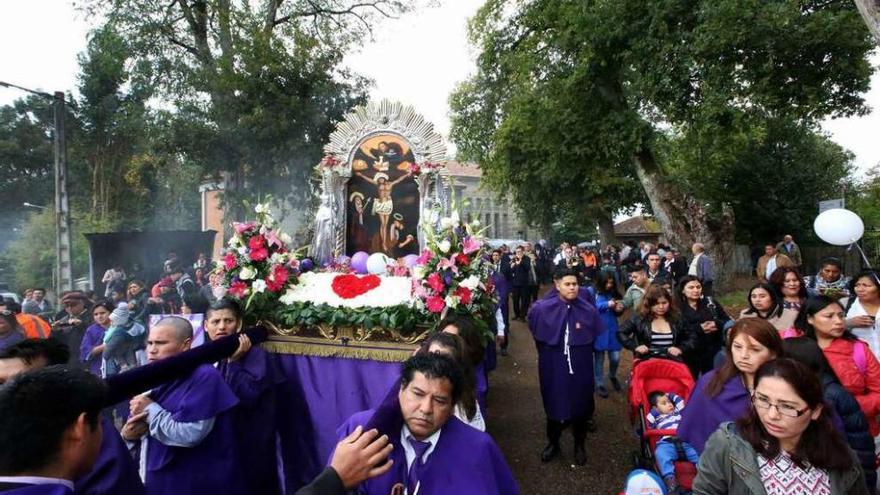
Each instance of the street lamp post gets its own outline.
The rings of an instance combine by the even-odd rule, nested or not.
[[[18,89],[44,98],[53,102],[54,125],[53,137],[54,149],[55,208],[56,252],[55,281],[56,294],[73,289],[72,264],[72,255],[70,231],[70,214],[67,187],[67,157],[65,123],[66,107],[65,96],[63,92],[57,92],[51,94],[0,81],[0,86]],[[24,207],[47,208],[25,202]]]

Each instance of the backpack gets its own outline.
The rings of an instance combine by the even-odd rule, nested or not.
[[[853,354],[853,358],[856,366],[860,373],[865,377],[867,373],[867,362],[866,349],[867,345],[859,339],[854,347]]]

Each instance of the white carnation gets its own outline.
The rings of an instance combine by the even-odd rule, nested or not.
[[[244,255],[247,254],[247,248],[245,247],[239,247],[237,250],[237,251],[240,255]]]
[[[438,246],[441,252],[445,254],[449,252],[451,248],[451,244],[449,240],[444,239],[444,240],[439,243]]]
[[[248,266],[244,266],[239,273],[239,278],[242,280],[250,280],[256,277],[257,273],[256,270]]]
[[[255,293],[262,293],[266,290],[267,286],[266,281],[262,279],[258,279],[253,282],[252,287]]]
[[[459,298],[455,296],[449,295],[445,297],[445,301],[446,305],[451,308],[455,308],[458,306],[459,302]]]
[[[417,280],[419,280],[423,279],[425,275],[426,269],[424,266],[416,266],[411,269],[411,271],[412,277]]]
[[[459,286],[465,287],[472,291],[476,289],[476,288],[480,286],[480,282],[479,278],[475,275],[471,275],[464,280],[459,283]]]

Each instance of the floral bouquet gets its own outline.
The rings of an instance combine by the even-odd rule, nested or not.
[[[437,163],[425,162],[421,164],[414,163],[410,166],[409,173],[412,177],[417,177],[423,174],[438,173],[445,165]]]
[[[290,283],[295,284],[299,268],[299,260],[297,254],[290,251],[291,238],[286,234],[279,231],[276,222],[272,217],[267,204],[257,204],[254,209],[256,216],[256,221],[232,224],[235,233],[228,243],[218,270],[223,276],[224,285],[227,289],[227,295],[243,301],[247,315],[258,318],[268,316],[276,305],[278,299]]]
[[[488,321],[494,317],[497,298],[490,276],[493,266],[487,255],[485,242],[481,231],[477,231],[473,225],[461,222],[457,213],[453,213],[450,217],[442,218],[436,226],[425,225],[426,246],[412,269],[413,291],[417,306],[438,319],[450,311],[470,314],[488,330]]]

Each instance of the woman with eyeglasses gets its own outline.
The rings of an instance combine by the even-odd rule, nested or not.
[[[9,347],[25,339],[25,335],[24,331],[19,324],[14,314],[10,311],[5,309],[0,312],[0,351],[4,350]]]
[[[693,488],[693,494],[803,494],[820,495],[869,493],[857,458],[833,426],[825,406],[821,384],[817,375],[805,365],[792,359],[782,358],[765,363],[757,371],[754,378],[755,387],[747,414],[735,423],[726,422],[712,435],[700,460]]]
[[[841,383],[857,400],[868,421],[871,435],[877,437],[880,432],[877,416],[880,412],[880,364],[865,342],[861,341],[846,329],[844,308],[837,300],[824,296],[808,299],[798,318],[797,326],[804,334],[817,342],[830,366]]]

